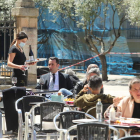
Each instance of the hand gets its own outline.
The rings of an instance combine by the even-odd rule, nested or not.
[[[23,65],[20,65],[19,69],[23,71],[27,70],[24,68],[27,66]]]
[[[113,105],[116,107],[124,97],[124,96],[120,97],[115,97],[113,100]]]
[[[83,92],[87,92],[89,89],[89,87],[87,83],[82,90]]]

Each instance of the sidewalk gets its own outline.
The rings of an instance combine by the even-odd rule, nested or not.
[[[108,75],[108,81],[104,81],[103,83],[104,89],[104,93],[106,94],[110,94],[114,96],[127,96],[131,95],[129,93],[129,89],[128,84],[131,79],[135,77],[136,76],[131,76],[115,75]]]

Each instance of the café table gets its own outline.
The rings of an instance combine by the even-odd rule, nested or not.
[[[109,120],[106,120],[102,119],[104,120],[99,123],[107,124],[116,128],[124,131],[125,135],[126,136],[130,136],[131,131],[132,129],[136,129],[140,127],[140,123],[139,125],[134,125],[133,123],[133,125],[118,123],[110,123]],[[98,123],[99,121],[98,122],[95,118],[95,121],[93,120],[90,121],[90,118],[89,121],[86,119],[81,119],[83,120],[79,119],[76,119],[78,120],[73,120],[73,123],[77,124],[80,123],[85,123],[89,122],[87,123],[93,122],[93,121]]]
[[[31,91],[36,94],[46,94],[57,93],[59,91],[57,90],[51,91],[44,89],[43,90],[39,89],[26,89],[26,91]]]

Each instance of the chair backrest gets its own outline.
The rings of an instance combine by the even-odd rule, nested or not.
[[[13,88],[3,90],[2,92],[3,94],[3,101],[5,113],[6,123],[7,127],[7,131],[14,130],[18,129],[18,116],[17,112],[15,108],[15,101],[20,98],[26,95],[26,88],[22,87],[11,87]],[[22,105],[20,103],[18,107],[18,108],[22,109]]]
[[[132,135],[134,136],[123,137],[118,140],[140,140],[140,136]]]
[[[32,106],[29,104],[32,102],[45,102],[45,97],[41,96],[36,96],[32,95],[30,96],[24,96],[22,101],[23,105],[23,112],[25,115],[25,112],[29,112]],[[38,108],[36,108],[35,111],[35,115],[39,114],[38,115],[41,113],[40,112]]]
[[[88,109],[86,113],[90,114],[94,115],[92,114],[96,114],[96,106],[94,107],[92,107]],[[103,109],[102,116],[104,116],[104,113],[106,110],[111,104],[103,104]],[[96,117],[95,115],[94,117]]]
[[[53,118],[59,113],[62,112],[64,107],[64,103],[58,102],[47,102],[40,104],[40,114],[41,120],[40,118],[41,123],[40,121],[41,130],[42,128],[43,121],[44,122],[53,122]]]
[[[97,123],[85,123],[81,124],[78,124],[77,127],[78,140],[107,140],[108,136],[108,130],[109,126],[105,124]]]
[[[104,111],[105,113],[106,109],[112,104],[108,103],[107,104],[103,104],[103,117],[104,115]]]
[[[85,113],[84,112],[76,111],[68,111],[66,112],[61,112],[60,115],[60,124],[62,125],[62,129],[67,129],[72,126],[75,124],[71,121],[78,119],[84,119],[85,117]],[[70,135],[75,135],[78,133],[74,130],[73,129],[70,133]]]

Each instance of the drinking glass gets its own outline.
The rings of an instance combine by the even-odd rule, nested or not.
[[[41,91],[43,91],[42,88],[43,84],[45,84],[45,82],[43,78],[40,78],[39,82],[41,86]]]
[[[25,66],[24,64],[25,68],[25,70],[23,72],[25,73],[22,75],[26,76],[25,71],[26,73],[26,69],[27,71],[29,67],[25,62]]]
[[[120,119],[122,116],[122,112],[115,112],[115,115],[116,119]]]
[[[12,82],[14,85],[14,87],[17,82],[17,77],[12,77]]]

